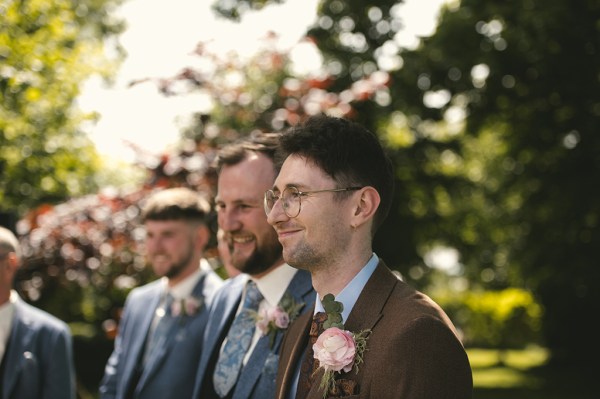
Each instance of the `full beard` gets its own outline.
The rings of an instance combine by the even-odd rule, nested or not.
[[[248,258],[241,258],[237,252],[231,247],[232,258],[232,262],[235,268],[241,272],[251,275],[257,275],[269,269],[277,262],[281,259],[282,247],[278,241],[275,241],[272,245],[257,247]]]

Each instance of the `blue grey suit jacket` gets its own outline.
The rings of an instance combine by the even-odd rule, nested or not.
[[[210,316],[204,337],[204,349],[201,356],[196,377],[194,392],[192,398],[203,399],[218,398],[212,384],[212,377],[221,346],[226,336],[238,308],[246,280],[246,276],[238,276],[227,281],[217,293],[210,310]],[[277,373],[280,346],[284,331],[278,331],[271,347],[268,336],[261,337],[257,343],[248,361],[242,370],[238,380],[229,396],[235,399],[262,399],[275,397],[275,380]],[[312,287],[310,273],[299,270],[291,281],[286,290],[295,300],[297,304],[304,303],[301,313],[312,309],[317,294]]]
[[[4,361],[4,380],[0,382],[3,398],[18,399],[75,399],[75,377],[73,361],[72,340],[70,330],[64,322],[45,312],[30,305],[18,298],[16,302],[11,333]]]
[[[195,315],[179,315],[180,320],[172,326],[168,333],[164,345],[142,366],[147,335],[162,293],[162,286],[158,280],[132,290],[126,301],[113,352],[108,360],[100,387],[100,397],[104,399],[112,398],[123,399],[133,395],[138,398],[159,399],[182,399],[191,397],[196,370],[202,349],[202,338],[208,318],[208,307],[214,293],[222,284],[221,278],[212,271],[208,271],[199,280],[192,294],[204,303]]]

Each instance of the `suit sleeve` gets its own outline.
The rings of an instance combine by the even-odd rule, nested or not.
[[[41,391],[43,399],[75,399],[75,376],[73,354],[72,337],[67,326],[61,326],[61,328],[56,328],[49,335],[49,339],[47,343],[49,353],[48,362],[45,366],[45,370],[44,385]]]
[[[424,317],[414,321],[410,326],[397,336],[393,345],[398,350],[388,352],[392,358],[383,364],[398,365],[398,367],[382,367],[381,372],[385,374],[392,374],[399,372],[403,375],[389,375],[385,380],[396,384],[390,393],[406,399],[466,399],[472,397],[472,376],[468,359],[460,342],[449,328],[439,320],[432,318]]]

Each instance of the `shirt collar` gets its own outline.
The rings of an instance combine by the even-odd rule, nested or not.
[[[343,304],[342,318],[345,323],[351,311],[364,287],[373,273],[379,262],[378,256],[374,253],[373,254],[365,266],[361,270],[342,290],[337,296],[335,300]],[[318,312],[324,312],[324,308],[318,295],[315,304],[315,314]]]
[[[198,281],[210,268],[207,260],[201,258],[199,268],[184,280],[180,282],[176,285],[172,287],[168,288],[168,282],[167,277],[163,278],[163,283],[165,288],[165,292],[170,293],[174,299],[183,299],[189,297],[192,293]]]
[[[259,290],[269,305],[274,306],[278,305],[281,299],[286,291],[289,284],[298,270],[286,264],[283,264],[259,279],[250,278],[255,281]]]

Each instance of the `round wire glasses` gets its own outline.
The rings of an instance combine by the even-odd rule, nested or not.
[[[351,187],[332,189],[328,189],[308,191],[301,191],[295,187],[291,186],[285,188],[279,196],[272,190],[267,190],[264,195],[264,208],[267,215],[271,212],[277,201],[281,200],[283,209],[286,215],[290,218],[294,218],[298,216],[301,210],[302,200],[301,202],[302,197],[314,194],[328,192],[342,192],[359,190],[364,187]]]

